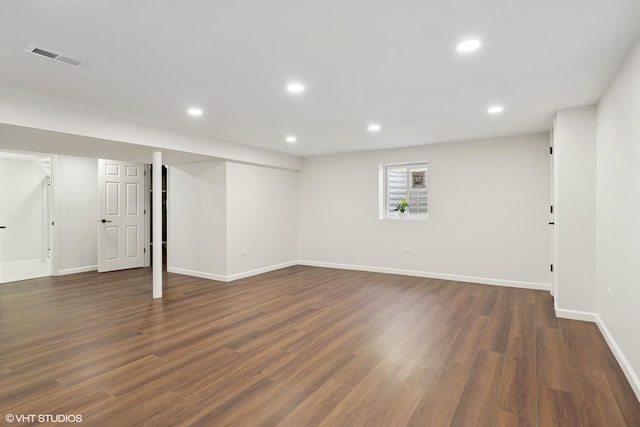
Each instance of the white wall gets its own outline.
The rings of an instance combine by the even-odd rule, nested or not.
[[[57,154],[80,157],[109,159],[148,164],[152,163],[152,154],[155,150],[151,147],[147,146],[58,132],[14,125],[0,123],[0,149],[11,151]],[[163,163],[168,164],[195,163],[216,160],[209,156],[168,149],[163,149]]]
[[[168,172],[168,262],[167,267],[169,271],[224,281],[227,273],[227,257],[226,244],[227,240],[226,221],[226,164],[220,161],[171,166]]]
[[[297,194],[298,173],[294,171],[254,166],[228,162],[227,169],[228,275],[232,280],[251,273],[270,270],[280,266],[293,265],[297,258]],[[246,255],[242,255],[242,250],[246,250]]]
[[[54,168],[53,172],[54,188],[54,274],[68,274],[97,269],[98,251],[98,159],[90,158],[58,155],[54,159]]]
[[[556,116],[554,131],[554,183],[555,247],[555,298],[556,312],[558,316],[592,321],[596,308],[596,151],[595,106],[559,110]]]
[[[598,105],[597,116],[597,229],[598,247],[597,280],[598,314],[601,327],[617,355],[640,400],[640,342],[638,328],[640,322],[640,118],[640,42],[637,42]],[[611,298],[607,295],[611,288]]]
[[[168,214],[168,236],[169,240],[168,271],[219,280],[227,281],[294,264],[297,258],[297,172],[228,162],[207,162],[174,166],[169,169]]]
[[[140,153],[140,147],[147,147],[148,157],[137,161],[151,162],[151,148],[173,151],[177,148],[183,152],[263,165],[292,169],[300,169],[301,162],[299,157],[189,133],[91,112],[85,109],[66,107],[38,101],[4,91],[0,97],[0,122],[6,124],[82,136],[91,137],[86,139],[73,137],[53,143],[46,136],[40,140],[28,140],[29,149],[25,146],[16,147],[11,139],[0,139],[0,147],[16,149],[49,152],[53,150],[61,150],[54,153],[81,155],[88,155],[87,151],[103,157],[108,153],[102,153],[104,144],[111,146],[114,141],[123,143],[118,148],[109,150],[111,153],[118,152],[118,159],[132,159],[126,153]],[[4,129],[0,126],[0,136]],[[52,135],[53,140],[59,138]]]
[[[547,223],[550,194],[548,148],[550,139],[546,133],[536,135],[442,144],[305,159],[299,186],[299,254],[304,263],[315,265],[342,265],[376,271],[402,271],[412,274],[498,284],[543,288],[549,288],[550,243]],[[429,163],[429,218],[427,222],[378,220],[378,164],[408,161],[425,161]],[[403,254],[403,248],[411,248],[412,254]]]

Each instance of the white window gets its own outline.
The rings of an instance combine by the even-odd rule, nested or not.
[[[425,161],[417,163],[401,163],[380,165],[379,171],[380,175],[380,219],[421,219],[426,220],[428,216],[427,191],[428,185],[428,165]]]

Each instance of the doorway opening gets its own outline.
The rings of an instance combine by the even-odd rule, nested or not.
[[[162,249],[163,271],[166,271],[167,265],[167,179],[168,169],[164,164],[162,167],[162,243]],[[149,165],[149,200],[152,200],[153,190],[153,165]],[[153,224],[153,203],[149,203],[150,211],[150,224]],[[150,248],[152,249],[155,242],[153,240],[153,233],[150,233]],[[153,250],[150,250],[150,255],[151,265],[153,265]]]
[[[51,156],[0,151],[0,283],[51,276],[52,260],[51,242],[52,238],[52,161]]]

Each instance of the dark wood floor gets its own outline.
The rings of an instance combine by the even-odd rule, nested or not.
[[[102,274],[88,273],[0,285],[0,414],[81,414],[84,426],[167,426],[172,425],[233,426],[562,426],[640,426],[640,405],[595,324],[556,319],[547,292],[389,275],[304,267],[294,267],[228,284],[172,274],[166,275],[164,300],[150,299],[150,271],[144,269]]]

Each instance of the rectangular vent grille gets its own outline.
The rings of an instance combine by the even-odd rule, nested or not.
[[[86,66],[88,62],[81,59],[76,58],[70,55],[67,55],[53,50],[35,46],[34,45],[30,45],[25,48],[25,52],[26,52],[55,61],[78,67]]]
[[[48,57],[49,58],[54,59],[59,56],[58,55],[54,53],[46,51],[42,49],[38,48],[34,48],[32,51],[32,53]]]

